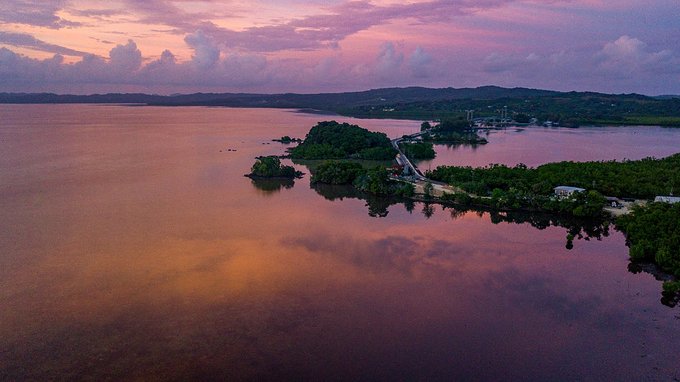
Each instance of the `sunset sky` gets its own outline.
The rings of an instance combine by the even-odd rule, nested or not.
[[[9,0],[0,2],[0,91],[76,93],[112,92],[181,93],[202,91],[225,92],[291,92],[306,93],[348,91],[393,86],[472,87],[484,85],[515,86],[560,90],[587,90],[618,93],[680,94],[680,3],[676,0],[637,1],[633,0],[417,0],[411,1],[283,0],[279,1],[245,0],[110,0]]]

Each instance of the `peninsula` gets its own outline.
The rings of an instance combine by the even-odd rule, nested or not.
[[[534,211],[574,217],[606,219],[605,206],[612,215],[616,225],[627,237],[632,261],[653,261],[660,269],[675,277],[664,282],[664,292],[674,301],[680,297],[680,267],[680,203],[672,205],[678,198],[661,196],[680,188],[680,153],[661,159],[649,158],[633,161],[564,162],[550,163],[533,168],[520,164],[513,167],[495,165],[479,168],[464,166],[440,166],[423,174],[408,156],[413,153],[429,155],[430,146],[423,142],[423,137],[431,136],[433,127],[424,125],[420,132],[390,140],[383,133],[373,133],[356,125],[342,124],[335,121],[324,121],[314,126],[299,145],[289,149],[292,159],[310,159],[323,161],[312,170],[311,184],[351,184],[358,190],[376,195],[395,196],[432,203],[450,204],[465,207],[474,206],[499,211]],[[394,158],[394,165],[365,167],[361,159],[385,159]]]

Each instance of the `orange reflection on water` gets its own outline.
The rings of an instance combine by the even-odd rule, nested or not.
[[[564,248],[566,231],[561,228],[536,229],[526,224],[491,223],[489,216],[466,213],[456,217],[436,206],[429,220],[421,215],[422,204],[409,214],[401,203],[389,206],[386,218],[369,217],[365,200],[347,197],[330,201],[309,187],[309,177],[295,181],[295,186],[264,190],[245,177],[256,155],[283,154],[284,147],[269,140],[285,135],[300,137],[321,117],[284,111],[207,108],[139,108],[114,106],[0,106],[2,156],[0,160],[0,202],[5,220],[0,238],[0,368],[9,379],[227,379],[231,378],[392,379],[429,376],[435,379],[547,378],[567,369],[566,379],[642,376],[647,367],[669,367],[670,363],[640,362],[636,331],[654,329],[647,316],[630,312],[652,312],[664,338],[646,338],[660,349],[653,359],[669,359],[680,343],[672,315],[658,306],[658,282],[626,271],[626,249],[619,233],[603,241],[579,242],[571,252]],[[420,124],[406,121],[361,121],[399,136]]]

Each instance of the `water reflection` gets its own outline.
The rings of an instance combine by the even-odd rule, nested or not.
[[[574,239],[588,241],[592,239],[601,240],[609,235],[609,222],[603,219],[583,219],[536,212],[514,211],[500,211],[481,208],[456,206],[456,205],[445,204],[440,206],[443,211],[448,210],[452,221],[460,218],[471,212],[476,213],[480,218],[488,213],[491,223],[496,224],[503,223],[528,224],[537,229],[543,230],[549,227],[561,227],[566,229],[566,249],[573,249],[573,243]],[[420,212],[427,220],[435,215],[436,207],[441,204],[429,202],[417,202],[413,200],[395,197],[387,197],[361,192],[349,185],[312,184],[310,187],[327,200],[333,201],[347,199],[357,199],[365,201],[369,217],[386,217],[389,213],[388,208],[394,205],[402,204],[407,212],[412,213],[418,204],[422,205]]]
[[[405,200],[400,198],[375,195],[356,190],[353,186],[349,185],[312,184],[311,188],[326,199],[331,201],[347,199],[359,199],[365,201],[369,216],[381,218],[386,217],[389,213],[388,208],[393,205],[401,203]]]
[[[670,281],[674,279],[672,276],[664,272],[655,264],[646,262],[639,262],[631,260],[628,265],[628,271],[633,274],[645,273],[653,276],[656,280],[661,282]],[[680,294],[662,290],[661,295],[660,302],[664,305],[672,308],[676,306],[680,303]]]
[[[564,247],[568,250],[574,250],[574,240],[590,241],[592,239],[599,241],[610,236],[610,222],[604,219],[582,219],[573,217],[534,212],[518,211],[500,211],[481,208],[467,207],[445,204],[440,206],[443,212],[448,210],[451,220],[461,219],[472,213],[481,218],[488,214],[491,224],[509,223],[520,225],[527,224],[536,229],[543,230],[552,227],[559,227],[565,229],[565,243]],[[357,199],[364,200],[368,209],[368,215],[372,217],[386,217],[389,213],[388,208],[394,205],[402,204],[405,210],[410,214],[415,210],[418,204],[422,205],[420,211],[426,220],[432,218],[435,214],[437,203],[425,202],[419,202],[409,199],[383,197],[360,192],[350,185],[335,185],[317,184],[311,186],[318,194],[331,201],[347,199]],[[628,267],[629,272],[636,274],[644,271],[652,275],[659,281],[669,280],[670,276],[662,272],[653,264],[640,264],[631,262]],[[661,303],[666,306],[675,307],[680,301],[679,295],[662,291]],[[404,246],[404,242],[399,239],[400,245]],[[392,238],[390,242],[398,241]]]
[[[587,219],[536,212],[516,211],[502,211],[447,204],[441,205],[442,212],[448,210],[451,220],[456,220],[464,217],[472,212],[482,219],[487,214],[491,223],[497,225],[501,223],[522,224],[528,224],[535,229],[544,230],[550,227],[559,227],[565,229],[565,248],[570,251],[574,249],[574,240],[580,240],[589,241],[593,239],[600,241],[610,235],[610,226],[609,221],[602,219]],[[368,216],[380,218],[388,217],[390,206],[402,204],[408,213],[412,214],[418,203],[422,205],[420,212],[427,221],[434,216],[438,204],[426,201],[418,202],[411,199],[379,196],[359,191],[350,185],[313,184],[309,186],[318,194],[330,201],[349,199],[358,199],[366,202]],[[631,263],[627,269],[632,273],[638,273],[644,271],[653,275],[660,281],[668,280],[669,275],[665,274],[652,264],[642,267],[638,264]],[[674,308],[680,300],[679,295],[662,291],[661,304]]]
[[[275,179],[257,178],[251,178],[251,183],[256,189],[260,190],[264,194],[274,194],[284,189],[288,189],[292,188],[295,184],[295,180],[291,178],[279,178]]]
[[[426,219],[428,219],[432,217],[434,215],[435,209],[433,204],[426,202],[424,202],[422,212]]]
[[[563,248],[568,228],[555,228],[534,215],[526,218],[543,229],[537,230],[529,224],[501,224],[514,214],[491,216],[491,212],[459,209],[414,201],[362,196],[345,187],[308,188],[305,180],[290,188],[285,183],[259,186],[244,177],[256,156],[284,154],[282,146],[260,144],[280,135],[303,136],[319,117],[268,109],[98,107],[93,105],[0,105],[0,207],[5,223],[0,234],[0,380],[555,380],[672,380],[679,377],[676,358],[680,348],[677,313],[658,304],[659,283],[650,276],[629,274],[624,236],[613,230],[608,240],[579,241],[570,252]],[[397,137],[418,128],[417,122],[347,120]],[[239,150],[220,154],[227,143]]]

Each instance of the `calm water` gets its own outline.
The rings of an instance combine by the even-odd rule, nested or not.
[[[534,167],[548,162],[569,161],[620,160],[626,159],[635,160],[651,156],[663,157],[680,152],[680,129],[656,127],[585,127],[576,129],[560,128],[526,127],[528,128],[509,128],[502,130],[490,130],[488,135],[480,134],[488,139],[489,144],[474,146],[457,146],[435,145],[437,156],[434,160],[422,162],[418,166],[422,169],[435,168],[440,165],[486,166],[491,163],[500,163],[512,166],[521,163]]]
[[[417,204],[411,214],[403,204],[390,205],[382,218],[369,216],[367,202],[337,190],[311,190],[308,176],[291,184],[255,184],[244,176],[256,155],[283,154],[285,146],[268,140],[285,135],[300,137],[318,120],[331,118],[282,110],[207,108],[163,108],[84,105],[0,105],[0,380],[31,379],[172,379],[445,380],[670,380],[680,377],[680,311],[660,304],[660,283],[647,273],[630,274],[623,236],[615,231],[601,240],[577,241],[572,251],[565,249],[565,228],[553,227],[539,230],[527,224],[493,223],[488,214],[458,213]],[[483,161],[501,162],[516,136],[531,150],[556,134],[565,160],[582,156],[581,130],[497,133],[482,151],[461,150],[450,154],[477,164],[484,151]],[[606,129],[588,133],[590,141],[608,142],[614,134],[622,148],[611,156],[666,155],[661,148],[680,135],[680,131],[636,129],[632,135]],[[419,122],[338,118],[396,136],[418,130]],[[599,160],[603,151],[586,151]],[[648,134],[644,145],[635,136]]]

